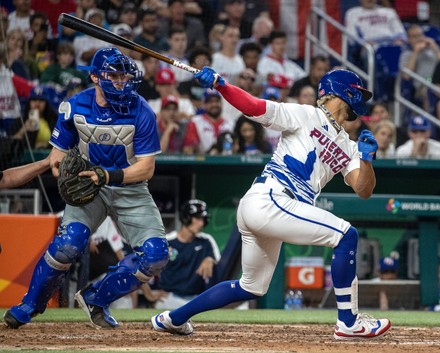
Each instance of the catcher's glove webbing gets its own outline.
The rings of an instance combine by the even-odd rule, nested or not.
[[[67,204],[74,206],[81,206],[90,203],[98,194],[101,188],[105,183],[105,170],[98,166],[93,166],[88,162],[82,158],[77,148],[69,150],[62,160],[59,167],[58,188],[60,195]],[[88,170],[92,170],[98,175],[98,184],[95,184],[91,177],[85,176],[78,176],[79,173]]]

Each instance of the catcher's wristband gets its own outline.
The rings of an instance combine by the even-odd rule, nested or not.
[[[124,171],[121,169],[117,169],[115,170],[108,170],[108,177],[109,175],[108,185],[116,185],[121,184],[123,183],[124,175]]]

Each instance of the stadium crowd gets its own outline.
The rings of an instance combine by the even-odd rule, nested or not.
[[[304,56],[291,50],[291,43],[299,41],[300,33],[295,34],[280,20],[283,12],[293,9],[271,1],[241,0],[63,0],[11,0],[3,2],[0,11],[0,169],[21,164],[24,150],[46,149],[60,102],[91,84],[81,67],[89,64],[96,50],[112,45],[57,24],[61,12],[69,13],[179,61],[200,69],[204,66],[212,66],[223,78],[257,96],[282,102],[316,103],[318,83],[325,72],[342,64],[320,54],[312,57],[309,72],[304,71]],[[139,92],[148,102],[156,114],[163,153],[174,154],[252,154],[269,153],[277,147],[278,134],[262,130],[250,123],[218,94],[200,87],[189,73],[151,57],[123,48],[117,48],[132,57],[144,74]],[[336,3],[340,9],[340,21],[351,32],[378,48],[386,45],[399,46],[401,54],[393,59],[400,68],[405,67],[423,76],[428,81],[439,85],[440,32],[424,10],[416,6],[417,1],[350,0]],[[425,117],[407,110],[402,113],[400,126],[396,126],[392,110],[393,97],[383,96],[377,90],[369,114],[344,127],[354,140],[365,126],[374,132],[381,145],[377,158],[439,158],[440,147],[438,126]],[[440,115],[437,95],[405,75],[402,88],[410,101],[436,116]],[[361,49],[352,44],[350,59],[361,68],[365,58]],[[224,151],[224,143],[233,145]]]

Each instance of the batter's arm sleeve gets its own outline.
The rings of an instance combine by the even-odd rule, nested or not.
[[[266,101],[262,99],[253,96],[240,88],[230,84],[226,84],[225,86],[218,85],[216,88],[229,103],[244,114],[250,117],[259,117],[266,113]],[[251,119],[257,121],[257,119]]]

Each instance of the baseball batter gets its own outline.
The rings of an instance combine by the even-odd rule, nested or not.
[[[262,296],[267,292],[279,255],[282,243],[327,246],[334,249],[331,266],[338,311],[338,318],[334,333],[335,339],[371,338],[383,335],[391,326],[389,319],[376,319],[366,314],[358,313],[356,263],[358,232],[350,223],[314,205],[321,190],[337,173],[342,173],[345,181],[361,198],[371,197],[376,182],[372,162],[378,144],[369,130],[362,131],[358,142],[351,141],[341,125],[347,120],[353,120],[366,112],[366,102],[373,95],[363,87],[361,79],[353,72],[342,70],[329,71],[320,81],[318,107],[288,103],[281,103],[259,99],[226,82],[212,68],[206,67],[194,76],[203,87],[216,87],[226,100],[250,118],[268,128],[282,132],[279,144],[270,161],[240,202],[237,213],[237,223],[242,236],[242,276],[239,280],[225,281],[204,292],[187,304],[170,312],[166,311],[151,318],[154,330],[179,334],[189,334],[194,331],[190,318],[197,313],[222,307],[232,302],[249,300]]]
[[[60,105],[58,120],[50,140],[53,147],[49,160],[54,176],[58,178],[60,161],[69,149],[77,145],[81,153],[90,163],[104,170],[105,184],[92,202],[78,207],[67,205],[57,234],[35,267],[29,288],[21,303],[9,309],[4,316],[4,322],[10,328],[17,328],[31,321],[33,317],[45,311],[47,303],[69,269],[83,254],[89,239],[108,215],[112,216],[119,230],[135,251],[126,257],[110,270],[102,280],[93,283],[76,293],[75,298],[87,314],[93,325],[99,328],[112,328],[118,326],[118,322],[112,317],[108,309],[110,303],[139,287],[153,276],[159,274],[168,261],[168,246],[160,214],[148,190],[146,181],[154,174],[155,157],[160,151],[155,115],[144,99],[135,92],[143,75],[132,60],[122,54],[115,48],[104,48],[96,52],[88,69],[94,86],[75,95]],[[93,169],[79,174],[91,178],[98,184],[98,176]]]

